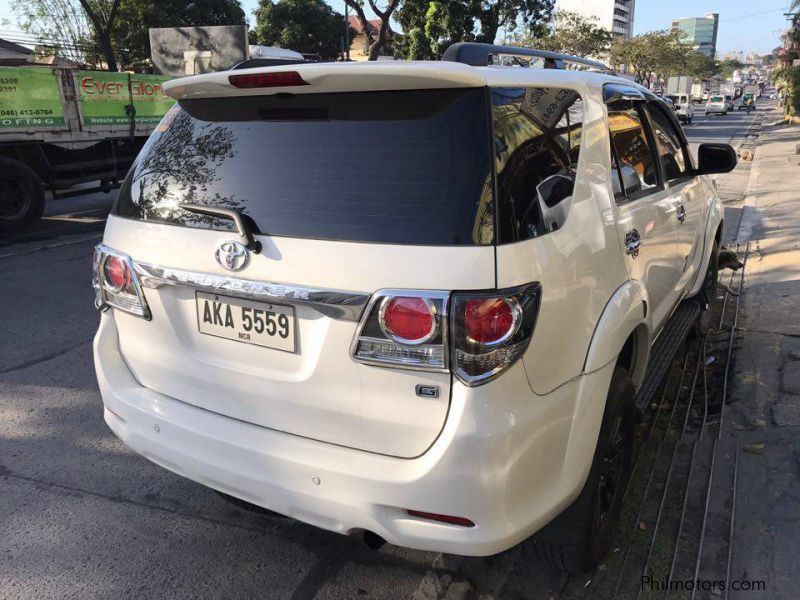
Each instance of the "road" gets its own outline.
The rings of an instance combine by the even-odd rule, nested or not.
[[[115,194],[91,192],[49,202],[46,220],[30,234],[0,242],[0,440],[0,598],[178,598],[201,597],[234,598],[445,598],[550,598],[577,581],[532,561],[527,543],[489,559],[464,558],[383,546],[378,552],[367,549],[360,541],[332,534],[271,513],[254,513],[233,507],[210,490],[156,466],[124,447],[105,426],[92,364],[91,341],[98,321],[90,285],[92,246],[100,240],[103,219]],[[726,117],[697,116],[687,132],[693,146],[705,141],[737,142],[757,116],[734,112]],[[744,174],[726,176],[731,205],[743,194]]]

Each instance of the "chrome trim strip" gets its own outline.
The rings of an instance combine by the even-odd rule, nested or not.
[[[134,262],[134,267],[143,288],[158,289],[166,285],[183,286],[210,293],[228,293],[234,296],[252,300],[308,306],[331,318],[357,322],[369,300],[370,295],[364,293],[296,286],[271,282],[256,281],[158,266]]]

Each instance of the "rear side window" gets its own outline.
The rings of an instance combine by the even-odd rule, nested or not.
[[[634,199],[655,190],[658,185],[658,169],[655,156],[648,137],[641,104],[621,103],[616,105],[609,105],[608,114],[612,151],[612,181],[618,202]]]
[[[569,89],[537,87],[533,88],[497,88],[492,90],[495,163],[497,181],[498,243],[506,243],[529,239],[562,228],[570,210],[580,150],[583,119],[583,104],[578,92]]]
[[[662,108],[655,103],[649,103],[648,108],[653,127],[653,133],[660,158],[664,170],[664,174],[667,181],[679,180],[688,174],[688,165],[684,149],[681,143],[679,135],[674,125]]]
[[[270,235],[363,242],[430,245],[481,245],[493,243],[494,231],[487,92],[484,88],[260,96],[186,100],[163,120],[135,162],[122,188],[113,212],[122,217],[198,228],[231,229],[231,223],[180,209],[181,202],[240,210],[250,218],[261,233]]]

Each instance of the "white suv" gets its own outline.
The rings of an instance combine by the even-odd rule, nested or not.
[[[648,90],[609,74],[572,70],[491,66],[498,56],[513,54],[558,67],[564,58],[545,52],[458,43],[441,62],[312,64],[240,69],[173,80],[163,87],[178,103],[158,126],[125,180],[94,257],[96,303],[102,314],[93,352],[108,425],[127,445],[166,468],[232,496],[335,532],[371,532],[397,545],[467,555],[490,555],[504,550],[535,534],[537,552],[564,568],[579,572],[598,562],[610,544],[632,458],[637,410],[647,405],[675,349],[662,340],[681,342],[702,310],[715,277],[723,208],[705,174],[733,169],[736,157],[728,145],[701,144],[696,167],[675,116]]]
[[[715,95],[710,97],[705,106],[705,114],[708,115],[714,114],[727,115],[728,109],[728,104],[724,97],[720,95]]]

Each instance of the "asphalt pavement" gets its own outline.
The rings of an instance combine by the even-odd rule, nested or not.
[[[552,598],[569,583],[566,575],[534,562],[527,543],[494,557],[477,559],[414,551],[387,545],[373,552],[358,540],[335,535],[269,512],[253,513],[231,505],[210,490],[154,465],[123,446],[105,426],[92,361],[91,342],[98,320],[90,284],[92,247],[101,239],[103,221],[116,194],[92,191],[49,201],[45,218],[35,230],[13,239],[0,240],[0,562],[0,598],[355,598]],[[697,115],[686,131],[693,146],[706,141],[734,142],[745,134],[756,116],[733,112],[723,118]],[[745,177],[732,178],[730,198],[744,194]]]

